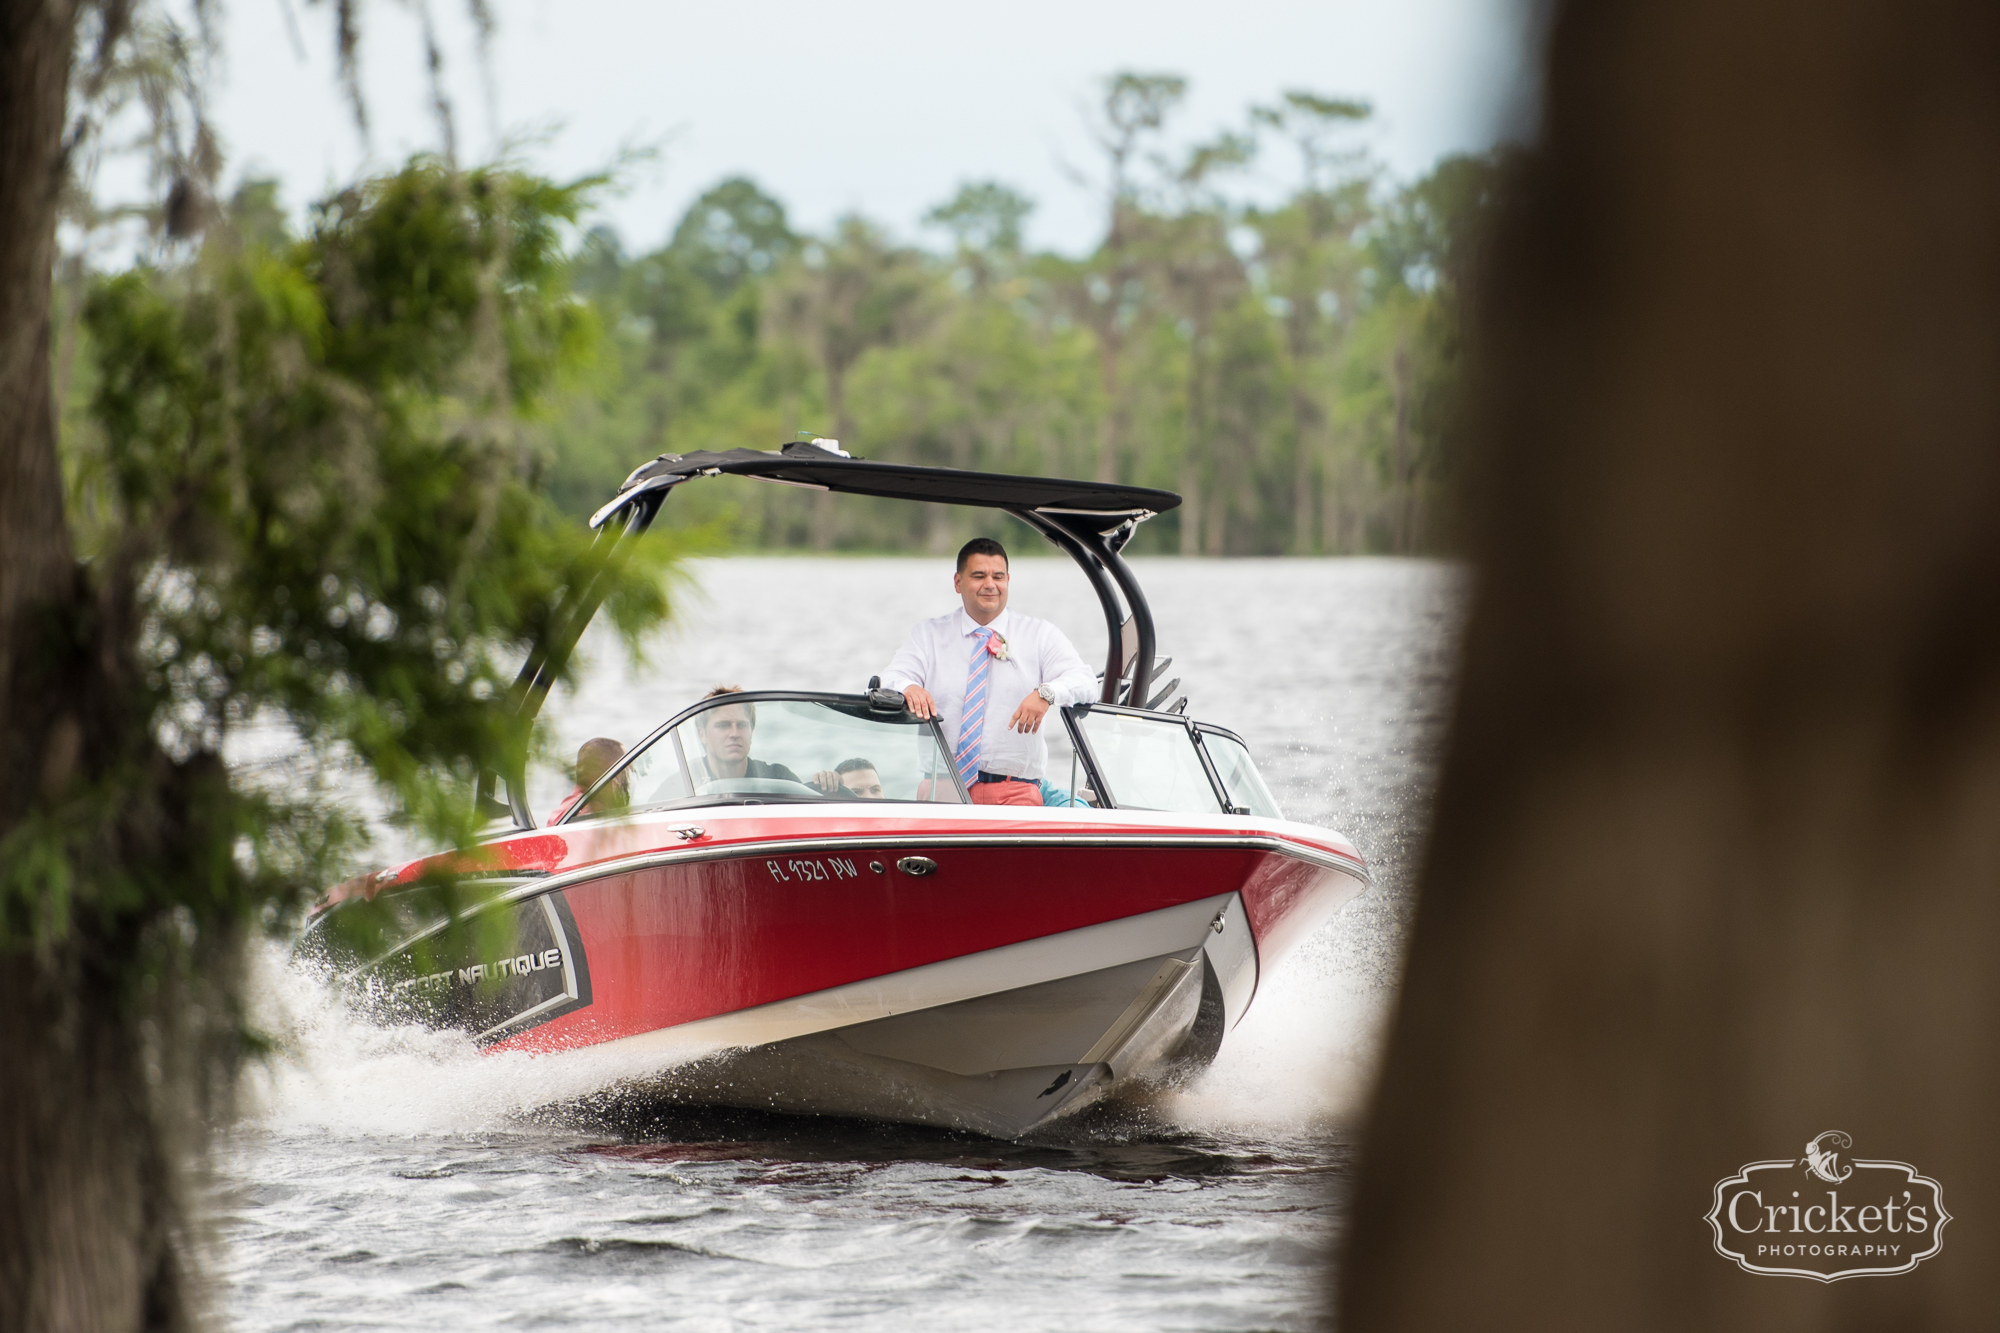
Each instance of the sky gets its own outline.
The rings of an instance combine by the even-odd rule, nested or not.
[[[1085,119],[1105,76],[1122,69],[1185,75],[1190,94],[1168,128],[1179,145],[1245,125],[1247,108],[1291,88],[1370,100],[1378,114],[1358,139],[1392,178],[1414,179],[1444,154],[1485,148],[1519,119],[1520,28],[1513,0],[1229,0],[1014,0],[1002,6],[870,0],[809,4],[788,0],[696,5],[618,0],[492,0],[499,21],[485,78],[463,0],[433,0],[461,161],[486,160],[504,149],[557,179],[588,175],[650,146],[652,160],[629,163],[598,213],[635,253],[663,243],[689,202],[722,177],[747,174],[786,204],[796,229],[821,230],[846,212],[862,212],[906,240],[942,244],[921,218],[965,181],[999,179],[1037,201],[1026,228],[1029,245],[1080,254],[1095,245],[1101,225],[1100,156]],[[424,69],[417,4],[363,3],[363,86],[372,131],[365,145],[335,80],[331,7],[294,0],[237,0],[222,12],[222,56],[209,110],[231,164],[226,176],[275,175],[295,211],[336,184],[442,143]],[[1275,194],[1296,177],[1297,164],[1273,147],[1240,183],[1244,194]]]

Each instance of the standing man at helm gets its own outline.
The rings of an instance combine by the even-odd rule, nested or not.
[[[883,674],[883,687],[901,692],[911,713],[920,718],[938,717],[958,771],[975,804],[1042,805],[1039,785],[1047,763],[1047,747],[1041,729],[1050,707],[1081,703],[1096,696],[1095,676],[1066,637],[1054,624],[1008,610],[1009,562],[1003,546],[990,538],[975,538],[959,550],[953,584],[962,608],[918,624]]]

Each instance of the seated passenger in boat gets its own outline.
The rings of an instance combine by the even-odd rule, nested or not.
[[[827,796],[844,799],[880,800],[884,798],[884,786],[873,761],[863,758],[852,758],[839,762],[833,770],[816,773],[811,784]]]
[[[561,819],[576,801],[625,755],[624,746],[614,739],[600,737],[588,740],[579,748],[575,768],[576,787],[566,796],[549,817],[551,823]],[[594,796],[581,813],[586,816],[613,813],[629,803],[625,773],[621,773]]]
[[[783,765],[765,762],[749,757],[756,723],[756,705],[747,703],[714,707],[696,718],[696,727],[704,754],[699,761],[705,772],[697,777],[697,782],[739,779],[774,779],[796,783],[800,781],[794,772]],[[741,685],[724,685],[712,689],[704,698],[713,698],[743,692]]]

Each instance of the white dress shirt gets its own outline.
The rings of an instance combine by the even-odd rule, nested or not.
[[[1044,731],[1022,734],[1007,725],[1024,698],[1044,683],[1056,694],[1051,709],[1095,699],[1099,693],[1095,675],[1060,629],[1049,622],[1003,609],[988,627],[1005,639],[1009,657],[991,661],[978,770],[1035,781],[1043,777],[1048,759]],[[913,685],[924,687],[935,703],[949,753],[957,744],[966,690],[980,626],[961,607],[948,614],[919,622],[883,674],[883,687],[901,692]],[[1043,728],[1061,724],[1052,712],[1044,717]]]

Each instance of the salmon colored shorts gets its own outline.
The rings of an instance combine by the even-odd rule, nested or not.
[[[1043,802],[1038,784],[1019,779],[995,783],[974,783],[970,788],[971,803],[985,805],[1041,806]]]

